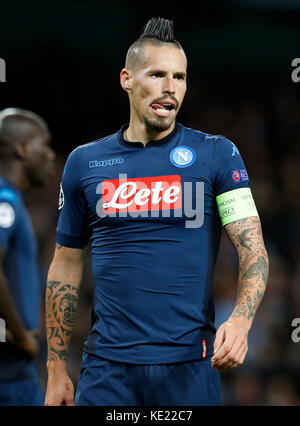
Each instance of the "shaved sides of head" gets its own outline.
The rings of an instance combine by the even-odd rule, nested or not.
[[[2,156],[12,154],[14,145],[20,141],[26,141],[33,137],[36,133],[41,132],[49,133],[47,124],[42,118],[33,112],[17,108],[8,108],[0,111],[0,148]]]
[[[39,116],[33,112],[22,109],[16,108],[8,108],[0,111],[0,144],[7,142],[13,143],[21,138],[24,140],[34,131],[41,131],[48,132],[48,127],[44,120]]]
[[[125,65],[126,68],[134,72],[141,66],[145,60],[145,49],[144,49],[147,44],[151,44],[157,46],[169,45],[171,47],[178,48],[183,50],[180,44],[175,40],[173,30],[173,22],[170,20],[162,18],[151,18],[148,22],[143,29],[142,33],[138,39],[131,45],[127,53]]]

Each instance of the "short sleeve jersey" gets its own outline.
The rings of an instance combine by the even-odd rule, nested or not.
[[[4,178],[0,176],[0,246],[4,254],[3,269],[9,287],[9,291],[16,309],[25,328],[30,329],[39,329],[39,313],[41,292],[37,260],[37,246],[30,219],[23,202],[23,197],[19,190]],[[7,342],[5,343],[0,343],[0,380],[19,380],[32,377],[34,370],[31,360],[25,359],[24,355],[14,346]]]
[[[117,133],[76,148],[68,157],[63,174],[60,198],[60,214],[57,229],[57,243],[73,248],[83,248],[90,240],[92,256],[92,266],[95,288],[91,331],[85,344],[85,352],[116,361],[141,364],[154,364],[187,361],[212,355],[215,331],[212,292],[213,273],[222,228],[216,202],[217,196],[233,189],[249,187],[249,181],[244,163],[236,146],[223,136],[214,136],[185,127],[176,122],[173,131],[166,137],[157,141],[151,141],[145,146],[139,142],[129,142],[124,139],[125,124]]]

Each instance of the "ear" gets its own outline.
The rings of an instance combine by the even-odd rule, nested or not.
[[[29,154],[28,153],[28,143],[24,141],[19,141],[21,142],[16,143],[15,148],[15,152],[18,158],[21,159],[25,159],[27,158]]]
[[[125,68],[121,70],[120,77],[120,83],[122,88],[128,93],[131,91],[132,80],[131,73],[128,69]]]

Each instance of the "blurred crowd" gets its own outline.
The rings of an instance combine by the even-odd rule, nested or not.
[[[222,134],[236,144],[245,162],[251,182],[252,190],[261,219],[266,246],[270,260],[270,277],[265,296],[256,316],[249,337],[249,350],[243,366],[222,375],[223,405],[300,405],[300,344],[292,341],[292,320],[300,316],[300,223],[298,219],[300,208],[300,187],[299,183],[300,161],[300,101],[299,90],[296,84],[288,83],[283,84],[275,79],[262,89],[254,84],[246,89],[247,83],[224,77],[224,81],[202,76],[198,80],[194,74],[189,83],[188,92],[178,119],[183,125],[212,134]],[[96,74],[84,79],[84,91],[79,91],[73,80],[72,86],[79,102],[73,106],[80,109],[74,114],[68,109],[74,96],[70,84],[64,87],[67,75],[56,76],[55,83],[48,82],[46,96],[54,91],[59,99],[55,107],[55,94],[51,97],[52,103],[40,111],[35,108],[50,124],[50,130],[54,130],[54,146],[57,152],[57,172],[55,180],[46,188],[33,190],[26,199],[39,244],[39,260],[43,298],[45,289],[47,273],[55,248],[55,231],[58,215],[57,207],[60,181],[65,161],[70,151],[79,145],[114,132],[127,120],[123,118],[129,116],[126,95],[121,93],[117,78],[109,88],[102,88],[102,106],[95,90]],[[214,279],[214,289],[217,327],[227,319],[233,309],[236,296],[238,268],[237,256],[227,236],[223,233]],[[72,339],[68,363],[68,371],[75,384],[79,376],[83,344],[89,331],[93,292],[93,281],[90,268],[90,255],[87,251],[85,272],[80,292],[80,299],[76,324]],[[43,299],[41,313],[42,331],[42,343],[40,356],[38,360],[43,388],[46,389],[46,346]],[[121,111],[112,117],[111,103],[104,104],[109,92]],[[34,106],[40,102],[37,93]],[[79,116],[85,111],[80,121]]]

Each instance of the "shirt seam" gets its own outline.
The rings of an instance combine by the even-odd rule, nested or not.
[[[73,239],[87,239],[88,237],[84,235],[77,236],[69,234],[59,230],[57,230],[57,235],[60,235],[72,238]]]

